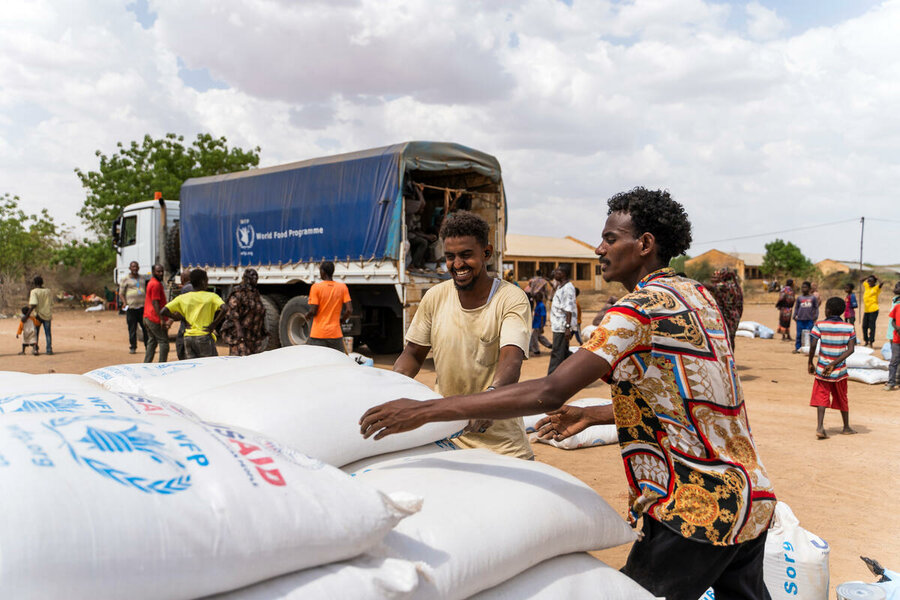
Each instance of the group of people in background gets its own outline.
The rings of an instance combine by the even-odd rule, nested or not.
[[[580,291],[570,280],[570,265],[561,264],[551,272],[551,282],[544,279],[540,270],[536,271],[535,276],[529,280],[524,290],[532,307],[532,328],[529,349],[530,356],[540,356],[542,346],[551,350],[548,368],[548,375],[554,371],[565,359],[571,356],[570,343],[573,337],[581,344],[580,330],[581,326],[581,308],[577,300]],[[551,327],[552,341],[544,336],[548,315],[545,300],[550,300],[549,322]]]

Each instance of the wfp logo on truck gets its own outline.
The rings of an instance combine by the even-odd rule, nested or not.
[[[242,250],[248,250],[252,249],[256,237],[254,228],[252,224],[250,224],[249,219],[241,219],[236,230],[236,236],[238,247]]]

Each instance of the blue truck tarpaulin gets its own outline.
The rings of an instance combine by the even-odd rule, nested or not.
[[[363,260],[399,257],[402,219],[402,185],[406,171],[472,171],[500,183],[500,166],[494,157],[456,144],[432,142],[408,142],[391,146],[274,167],[186,180],[181,189],[180,221],[182,261],[184,265],[221,267],[316,262],[324,259]]]

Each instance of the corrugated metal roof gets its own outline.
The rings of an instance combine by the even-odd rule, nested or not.
[[[591,246],[572,237],[563,238],[515,234],[507,234],[505,256],[526,257],[552,257],[596,260],[597,257]]]

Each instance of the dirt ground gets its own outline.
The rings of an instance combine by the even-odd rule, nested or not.
[[[825,420],[830,439],[820,441],[815,438],[815,410],[808,406],[812,380],[806,372],[806,357],[790,354],[794,344],[781,341],[737,338],[736,354],[753,433],[779,499],[789,504],[803,526],[831,544],[831,586],[850,580],[873,580],[858,556],[876,557],[885,567],[900,570],[900,520],[896,512],[900,504],[891,491],[900,479],[900,392],[885,393],[880,386],[849,382],[850,419],[858,435],[840,436],[840,413],[829,411]],[[142,355],[129,355],[125,318],[110,312],[94,313],[59,311],[53,317],[54,356],[17,356],[20,341],[15,339],[16,319],[0,319],[0,369],[36,373],[81,373],[106,365],[141,361]],[[589,484],[624,516],[626,495],[624,471],[616,446],[567,451],[539,444],[535,449],[538,459],[569,472]],[[745,306],[744,318],[775,328],[778,318],[771,303]],[[547,354],[525,362],[523,380],[545,375],[548,359]],[[616,568],[623,566],[629,547],[622,547],[596,553],[599,558]],[[890,299],[884,293],[878,325],[878,349],[884,340]],[[576,397],[609,397],[608,386],[599,382]],[[427,384],[434,385],[433,365],[429,362],[418,379]],[[394,356],[377,356],[377,366],[390,368]]]

